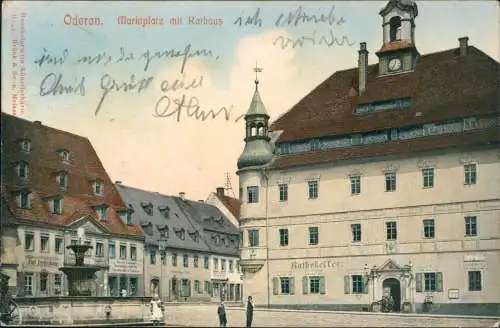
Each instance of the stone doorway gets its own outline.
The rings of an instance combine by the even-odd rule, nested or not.
[[[394,301],[393,313],[394,312],[400,312],[401,310],[401,285],[399,280],[395,278],[388,278],[383,281],[382,285],[384,292],[384,296],[386,293],[391,295]]]

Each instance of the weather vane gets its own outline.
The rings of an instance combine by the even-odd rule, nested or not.
[[[263,69],[258,67],[257,61],[256,60],[256,64],[254,69],[253,69],[256,74],[255,84],[257,85],[259,82],[258,77],[258,73],[262,72]]]

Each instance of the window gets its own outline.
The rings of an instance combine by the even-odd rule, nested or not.
[[[31,149],[31,145],[30,140],[29,140],[26,139],[21,141],[21,150],[25,153],[30,153]]]
[[[40,238],[40,250],[43,252],[48,252],[49,250],[49,236],[47,235],[42,235]]]
[[[59,186],[64,189],[67,188],[67,173],[63,172],[61,172],[58,178]]]
[[[96,242],[96,246],[95,255],[97,257],[104,257],[104,246],[103,242]]]
[[[280,201],[287,201],[288,199],[288,185],[286,184],[279,184],[279,196]]]
[[[280,245],[281,246],[288,246],[288,229],[279,229]]]
[[[437,291],[437,284],[436,273],[432,272],[430,273],[424,273],[424,291]]]
[[[62,199],[60,198],[55,198],[57,199],[53,199],[53,214],[61,214],[62,212]]]
[[[319,231],[318,227],[309,227],[309,245],[318,245],[319,241]]]
[[[391,222],[386,222],[386,236],[388,241],[397,240],[397,223],[394,221],[389,221]]]
[[[127,211],[126,216],[126,224],[130,225],[133,224],[132,217],[132,213],[131,211]]]
[[[363,293],[364,291],[364,281],[362,276],[360,275],[352,275],[352,293]]]
[[[423,187],[426,188],[433,188],[434,186],[434,168],[425,168],[422,170],[423,180]]]
[[[468,216],[466,217],[465,218],[465,236],[476,236],[477,234],[477,217],[475,216]]]
[[[110,259],[114,259],[116,256],[116,250],[115,243],[110,243],[108,246],[108,255]]]
[[[257,230],[248,230],[249,247],[258,247],[259,245],[259,231]]]
[[[352,241],[355,242],[360,242],[361,240],[361,224],[351,224],[352,237]]]
[[[21,191],[19,195],[19,204],[21,209],[29,209],[30,207],[30,202],[29,193],[25,191]]]
[[[229,272],[231,272],[231,274],[234,270],[234,266],[233,262],[234,264],[233,260],[229,260]]]
[[[320,292],[320,277],[310,277],[309,280],[309,293],[312,294],[319,294]]]
[[[398,16],[394,16],[396,17],[392,17],[389,22],[390,26],[390,42],[396,41],[400,40],[401,36],[400,34],[401,30],[401,18]]]
[[[62,274],[54,274],[54,294],[57,295],[61,295],[62,291]]]
[[[248,203],[258,203],[259,195],[259,188],[256,186],[249,186],[248,188],[247,186],[247,191]]]
[[[477,176],[477,171],[476,164],[466,164],[468,165],[464,165],[465,180],[465,184],[468,185],[472,185],[476,184]]]
[[[183,257],[183,265],[186,269],[189,265],[189,256],[188,254],[184,254]]]
[[[219,267],[218,262],[218,258],[214,257],[213,260],[213,269],[214,271],[218,271]]]
[[[194,255],[196,256],[193,256],[193,264],[194,268],[198,268],[198,265],[199,259],[198,255]]]
[[[29,176],[29,167],[27,163],[25,162],[20,162],[18,166],[18,174],[21,179],[27,179]]]
[[[290,278],[280,278],[280,294],[285,294],[290,295],[291,291],[291,282]]]
[[[468,274],[468,290],[471,291],[481,291],[482,289],[482,282],[481,271],[469,271]]]
[[[309,181],[308,184],[308,191],[309,199],[317,199],[318,197],[318,181]]]
[[[55,240],[55,252],[58,253],[62,253],[63,251],[63,244],[64,240],[63,237],[56,237]]]
[[[25,272],[24,279],[24,294],[28,296],[33,296],[33,274],[26,274]]]
[[[424,232],[424,237],[427,238],[434,238],[435,236],[435,223],[434,219],[425,219],[427,220],[423,220]]]
[[[151,247],[149,250],[150,260],[150,264],[154,265],[155,263],[156,265],[156,249]]]
[[[108,220],[107,219],[107,208],[106,206],[96,207],[96,212],[99,220],[104,221]]]
[[[104,193],[104,186],[102,181],[98,179],[94,181],[94,194],[97,195],[103,195]]]
[[[69,159],[70,155],[68,151],[66,150],[62,150],[64,151],[60,151],[60,157],[61,161],[65,162],[69,162]]]
[[[221,259],[221,271],[224,272],[226,271],[226,261],[225,259]]]
[[[127,251],[126,252],[127,248],[126,245],[120,245],[120,249],[119,250],[120,254],[118,255],[120,255],[120,259],[126,259]]]
[[[176,267],[177,265],[177,253],[173,253],[172,256],[172,266]]]
[[[204,267],[205,269],[209,269],[209,256],[204,256]]]
[[[388,172],[386,173],[385,174],[385,182],[386,186],[385,188],[386,192],[391,192],[396,190],[396,172]]]
[[[47,287],[48,277],[48,273],[46,272],[41,272],[39,277],[39,281],[40,287],[39,285],[40,292],[47,292],[48,288]]]
[[[359,175],[355,175],[350,177],[351,187],[351,195],[356,195],[360,194],[361,190],[360,177]]]
[[[25,232],[25,250],[32,251],[34,251],[34,233],[30,232]]]

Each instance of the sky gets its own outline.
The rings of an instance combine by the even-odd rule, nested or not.
[[[237,160],[244,147],[244,120],[238,118],[247,111],[254,91],[255,65],[261,68],[259,90],[272,121],[284,113],[334,72],[356,66],[360,41],[367,43],[370,65],[377,62],[376,52],[382,45],[382,19],[378,13],[387,1],[256,2],[192,2],[102,1],[98,2],[56,1],[2,2],[2,111],[49,126],[87,137],[92,143],[111,179],[130,186],[172,195],[185,192],[187,198],[195,200],[206,199],[210,192],[225,184],[227,172],[235,195],[238,189]],[[415,20],[415,42],[421,55],[458,47],[458,37],[469,36],[469,42],[499,62],[499,14],[497,1],[417,1],[418,15]],[[328,21],[315,23],[281,24],[280,15],[287,17],[299,10],[308,15],[331,15]],[[318,39],[333,36],[339,41],[330,46],[309,41],[295,47],[283,44],[280,40]],[[204,120],[199,114],[211,110],[222,113]],[[18,103],[14,109],[12,98],[17,95]],[[139,16],[146,24],[137,24]],[[88,24],[74,26],[72,22]],[[57,92],[64,86],[67,92]],[[64,62],[54,59],[64,57]]]

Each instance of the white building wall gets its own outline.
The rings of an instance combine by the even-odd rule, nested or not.
[[[247,204],[246,187],[258,181],[257,173],[240,175],[240,185],[243,189],[242,226],[244,233],[243,263],[260,260],[263,266],[256,274],[247,274],[246,293],[258,296],[258,303],[283,304],[368,304],[382,296],[381,281],[377,281],[374,289],[371,281],[369,294],[344,294],[344,276],[348,274],[363,274],[363,266],[380,266],[389,258],[399,265],[407,265],[411,260],[413,273],[443,272],[443,292],[417,293],[414,279],[405,290],[402,286],[402,296],[420,304],[431,293],[435,303],[500,303],[500,279],[496,273],[500,272],[500,152],[496,150],[457,152],[396,160],[371,161],[361,164],[327,165],[271,172],[267,221],[265,211],[265,199],[261,197],[258,204]],[[325,274],[326,290],[325,295],[302,295],[301,279],[303,275]],[[267,289],[272,283],[272,277],[295,276],[295,295],[267,295]],[[335,267],[302,272],[298,269],[291,270],[292,262],[335,260]],[[468,270],[482,271],[483,287],[479,292],[467,292]],[[464,164],[477,164],[477,182],[473,185],[464,185]],[[388,170],[395,170],[397,174],[397,191],[386,192],[384,172]],[[465,236],[465,216],[477,216],[477,236]],[[434,167],[434,188],[423,188],[422,168]],[[385,221],[397,221],[397,241],[387,243]],[[424,238],[423,233],[423,219],[435,219],[435,238]],[[351,195],[350,174],[361,174],[361,194]],[[311,178],[319,180],[319,198],[308,200],[308,183]],[[260,246],[248,248],[248,229],[260,230]],[[311,225],[319,228],[319,245],[308,245],[308,229]],[[362,224],[362,242],[352,242],[351,224]],[[288,182],[288,201],[280,202],[277,184]],[[279,246],[279,228],[289,229],[289,246]],[[266,274],[266,226],[269,226],[269,280]],[[265,196],[265,184],[260,184],[260,194]],[[458,300],[454,297],[458,289]]]

